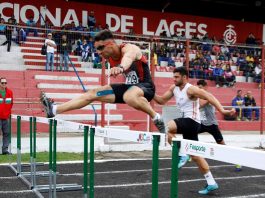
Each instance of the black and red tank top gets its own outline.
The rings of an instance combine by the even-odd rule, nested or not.
[[[147,61],[146,57],[142,55],[141,59],[133,62],[129,69],[127,69],[124,73],[126,80],[125,84],[129,84],[146,83],[152,83],[152,80],[149,67]],[[122,55],[119,60],[113,60],[110,56],[109,60],[110,66],[113,67],[117,66],[117,65],[121,64]],[[127,44],[121,44],[120,46],[120,50],[121,49]]]

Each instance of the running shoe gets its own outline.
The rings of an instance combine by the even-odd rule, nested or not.
[[[178,167],[179,168],[183,167],[190,159],[190,156],[188,155],[184,155],[186,156],[179,156],[179,160]]]
[[[156,119],[155,118],[154,123],[157,128],[158,129],[160,133],[166,133],[165,123],[164,122],[162,118],[162,117],[158,119]]]
[[[238,164],[236,165],[235,166],[235,171],[238,172],[242,171],[242,166]]]
[[[43,92],[41,92],[41,96],[40,99],[44,108],[44,110],[48,118],[51,118],[55,116],[53,113],[52,109],[53,107],[54,101],[47,97],[45,93]]]
[[[219,187],[217,183],[213,184],[215,185],[206,185],[205,188],[197,192],[202,195],[205,195],[210,194],[208,193],[218,189]]]

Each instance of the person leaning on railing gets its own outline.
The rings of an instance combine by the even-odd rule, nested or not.
[[[247,120],[259,120],[260,112],[258,107],[256,107],[256,103],[255,99],[252,95],[251,91],[247,91],[247,93],[244,97],[245,106],[247,107],[249,107],[244,110],[244,111],[246,119]],[[255,113],[255,117],[253,117],[253,113]],[[251,108],[252,107],[254,108]]]

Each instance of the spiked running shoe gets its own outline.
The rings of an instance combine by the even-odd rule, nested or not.
[[[47,97],[45,93],[43,92],[41,92],[41,96],[40,99],[42,104],[44,108],[44,110],[48,118],[51,118],[55,116],[53,113],[52,109],[53,107],[54,101]]]
[[[205,188],[197,192],[202,195],[205,195],[210,194],[208,193],[218,189],[219,187],[217,183],[213,184],[215,185],[206,185]]]
[[[164,122],[162,118],[158,118],[160,119],[155,119],[154,122],[155,126],[156,126],[160,133],[166,133],[165,123]]]
[[[190,159],[190,156],[188,155],[184,155],[186,156],[179,156],[179,160],[178,167],[179,168],[183,167]]]

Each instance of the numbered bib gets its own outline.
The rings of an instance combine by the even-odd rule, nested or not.
[[[126,84],[135,84],[139,83],[139,79],[136,72],[134,71],[130,71],[129,73],[125,74],[126,80]]]

